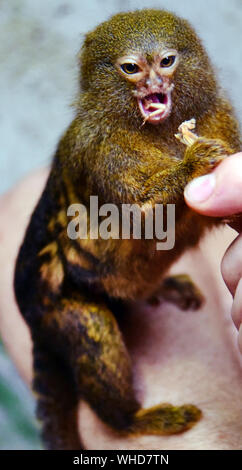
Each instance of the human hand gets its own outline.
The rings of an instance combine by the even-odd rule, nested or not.
[[[212,234],[202,242],[202,246],[181,258],[174,268],[176,273],[188,272],[205,295],[206,302],[200,311],[183,313],[175,307],[165,303],[156,308],[135,308],[131,315],[125,317],[124,334],[134,366],[134,382],[137,396],[145,407],[152,406],[163,401],[180,404],[185,403],[193,403],[203,410],[203,419],[188,432],[175,436],[154,436],[118,437],[102,423],[86,403],[82,403],[79,409],[79,429],[85,449],[238,449],[241,443],[241,427],[237,417],[241,412],[241,374],[234,348],[234,336],[227,318],[228,305],[230,305],[229,295],[220,278],[219,266],[222,255],[234,236],[231,230],[223,228],[217,236]],[[32,174],[0,198],[0,264],[2,268],[0,272],[0,332],[7,349],[23,378],[30,386],[32,378],[32,346],[29,330],[16,305],[13,288],[13,276],[16,257],[30,216],[45,184],[48,174],[47,169]]]
[[[241,214],[229,224],[240,233],[238,236],[228,248],[222,260],[221,269],[224,280],[234,299],[232,307],[232,318],[236,327],[239,331],[239,335],[238,340],[239,348],[242,354],[242,214],[242,153],[238,153],[226,159],[210,174],[195,179],[186,186],[184,194],[187,204],[196,211],[204,215],[213,216],[228,217],[235,214]]]
[[[48,169],[42,169],[32,173],[10,190],[0,197],[0,263],[1,267],[0,274],[0,335],[12,359],[24,380],[30,387],[32,380],[32,345],[29,330],[18,309],[15,299],[13,285],[15,262],[30,216],[44,187],[49,171]]]

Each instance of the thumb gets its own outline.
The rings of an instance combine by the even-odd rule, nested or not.
[[[228,216],[242,212],[242,152],[230,156],[221,162],[217,168],[211,173],[194,179],[185,187],[184,195],[187,205],[197,212],[204,215],[219,217]]]

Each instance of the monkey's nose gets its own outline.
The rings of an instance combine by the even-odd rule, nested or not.
[[[149,77],[146,81],[147,86],[161,86],[163,83],[163,79],[160,77],[156,75],[151,77]]]

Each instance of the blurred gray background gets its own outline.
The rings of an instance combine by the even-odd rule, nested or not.
[[[240,101],[242,86],[242,0],[99,0],[0,0],[0,60],[1,64],[0,85],[0,194],[12,186],[15,182],[31,170],[48,164],[61,134],[71,120],[73,111],[70,105],[75,97],[77,88],[77,78],[76,57],[84,34],[115,12],[145,7],[155,7],[169,9],[190,20],[202,38],[217,69],[220,81],[228,93],[237,111],[238,118],[242,124],[242,106]],[[0,449],[22,449],[39,448],[40,444],[38,440],[33,417],[33,399],[18,377],[0,343]]]

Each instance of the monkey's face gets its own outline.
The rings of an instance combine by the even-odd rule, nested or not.
[[[216,96],[216,80],[208,56],[195,32],[186,21],[166,11],[152,10],[142,10],[129,13],[122,13],[115,16],[100,25],[92,32],[88,34],[84,43],[81,56],[81,84],[83,96],[82,107],[91,108],[99,122],[109,122],[110,127],[121,120],[140,128],[143,122],[150,127],[156,124],[167,127],[168,122],[172,122],[173,127],[177,127],[180,123],[193,117],[197,119],[214,104]]]
[[[171,93],[174,87],[173,79],[175,71],[179,62],[179,56],[177,51],[172,49],[167,49],[155,54],[149,64],[147,57],[140,55],[130,55],[124,56],[118,59],[116,65],[118,71],[127,81],[135,85],[135,89],[131,91],[137,99],[137,104],[144,122],[149,122],[153,124],[158,124],[168,117],[172,108],[172,97]]]

